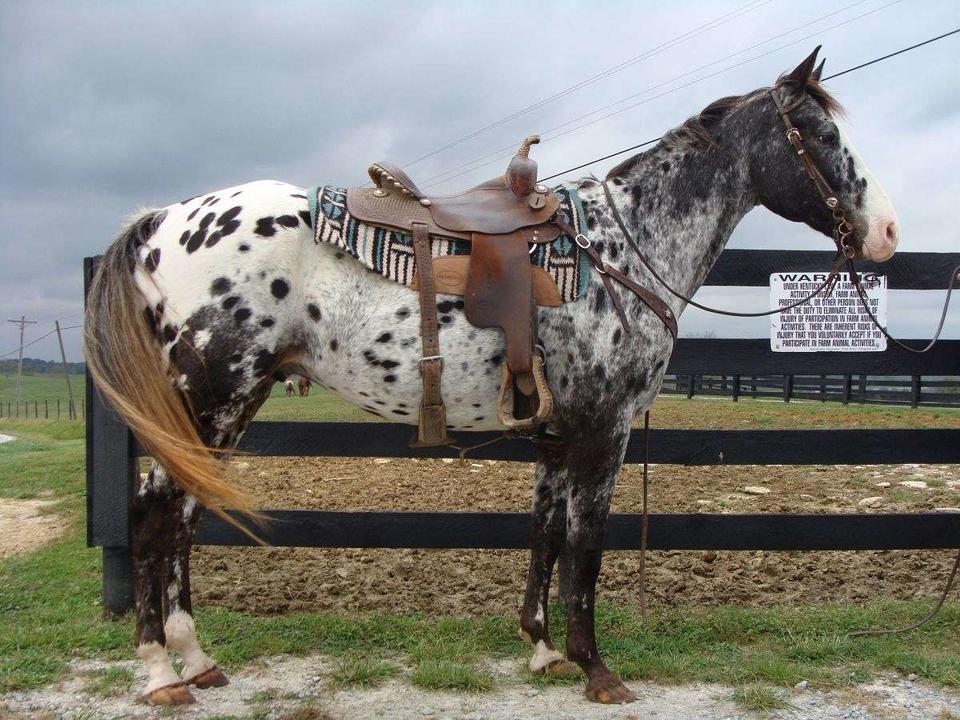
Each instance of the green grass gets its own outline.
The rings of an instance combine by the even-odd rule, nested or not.
[[[134,674],[132,670],[122,667],[112,667],[102,670],[91,671],[84,673],[87,679],[82,692],[103,697],[113,697],[127,695],[131,690],[134,679]]]
[[[422,688],[433,690],[459,690],[471,692],[481,692],[490,690],[493,686],[493,681],[489,674],[477,669],[469,664],[446,659],[425,659],[418,663],[410,677],[411,683]]]
[[[70,501],[78,509],[82,504],[84,492],[84,430],[82,421],[14,421],[3,419],[0,423],[0,433],[14,436],[17,441],[0,444],[0,495],[24,499],[37,497],[43,494]]]
[[[400,668],[396,664],[381,659],[368,656],[351,654],[341,658],[337,661],[333,677],[334,682],[343,686],[371,687],[379,684],[384,680],[399,674]]]
[[[756,712],[765,713],[773,710],[790,709],[794,707],[783,690],[763,685],[747,685],[735,689],[732,699],[747,708]]]
[[[31,413],[33,401],[40,401],[41,405],[45,399],[55,404],[57,398],[61,398],[64,413],[66,409],[68,396],[66,381],[62,373],[56,374],[23,374],[21,378],[21,400],[28,400],[31,404]],[[7,401],[13,403],[16,399],[16,373],[11,373],[0,374],[0,400],[3,404],[5,414]],[[78,405],[84,393],[85,381],[85,375],[70,373],[70,381],[74,399]]]

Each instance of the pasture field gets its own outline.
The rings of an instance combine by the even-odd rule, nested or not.
[[[68,396],[66,381],[63,374],[24,374],[21,379],[21,400],[26,400],[32,403],[38,400],[41,404],[45,399],[54,402],[59,398],[65,409]],[[16,401],[16,373],[0,374],[0,402],[5,403]],[[85,375],[81,374],[71,374],[70,378],[74,399],[78,405],[84,394]]]
[[[868,554],[874,575],[889,563],[889,576],[879,592],[849,593],[846,586],[870,579],[869,567],[851,584],[843,572],[855,563],[850,552],[834,566],[836,577],[806,595],[801,583],[808,574],[828,578],[817,560],[793,552],[780,575],[778,554],[732,553],[709,562],[698,553],[669,553],[650,561],[670,568],[670,578],[651,572],[652,613],[645,621],[623,592],[636,581],[623,554],[612,554],[605,567],[624,574],[622,586],[601,584],[598,637],[612,667],[628,679],[673,683],[706,681],[735,686],[739,703],[758,709],[789,704],[789,689],[802,679],[821,689],[851,687],[883,672],[910,674],[946,687],[960,688],[960,603],[950,600],[933,624],[902,636],[848,638],[849,630],[917,621],[927,613],[950,559],[942,552],[922,564],[897,565],[897,553]],[[395,675],[418,687],[483,692],[498,682],[488,663],[507,662],[532,689],[571,680],[544,679],[523,669],[528,650],[517,637],[515,605],[503,601],[522,592],[522,554],[472,552],[482,560],[461,562],[454,552],[199,548],[195,580],[200,640],[229,672],[270,656],[320,653],[331,660],[323,681],[333,687],[377,684]],[[131,660],[133,620],[104,621],[100,604],[100,552],[84,544],[83,426],[79,421],[3,421],[0,431],[17,439],[0,446],[0,500],[42,498],[52,502],[45,510],[66,518],[67,531],[36,552],[0,561],[0,693],[43,686],[65,675],[71,661],[80,659]],[[413,508],[419,501],[444,510],[458,502],[509,510],[529,493],[530,466],[518,463],[488,465],[396,460],[238,458],[240,480],[253,487],[272,486],[263,496],[270,505]],[[697,507],[697,500],[709,499],[708,511],[743,510],[735,488],[756,482],[776,489],[759,511],[796,511],[798,490],[811,494],[810,507],[859,511],[856,500],[868,491],[885,495],[890,507],[910,509],[960,501],[950,484],[958,477],[955,466],[929,468],[930,496],[896,487],[894,474],[907,469],[887,468],[895,486],[883,494],[875,489],[878,467],[807,469],[794,485],[787,468],[724,468],[726,474],[700,475],[688,495],[668,494],[666,468],[654,468],[654,510]],[[960,427],[960,410],[910,408],[662,398],[653,415],[656,427]],[[361,417],[315,387],[309,398],[284,398],[279,384],[259,419],[353,420]],[[127,692],[130,671],[115,671],[91,681],[91,693]],[[712,583],[707,565],[730,586],[744,590],[707,603],[694,589]],[[390,582],[407,588],[399,602],[359,603],[356,598],[382,593],[389,572]],[[617,510],[629,509],[636,500],[636,478],[625,477]],[[256,590],[244,596],[244,584],[269,588],[275,601],[261,604]],[[299,574],[306,578],[306,589],[281,581]],[[658,592],[658,583],[670,581],[677,593]],[[472,585],[474,594],[459,597],[451,590]],[[755,593],[750,584],[766,574],[769,580]],[[493,563],[472,576],[471,562]],[[411,486],[429,482],[411,501]],[[768,602],[778,592],[789,605]],[[800,593],[785,592],[792,582],[801,585]],[[478,481],[489,476],[493,492]],[[686,593],[694,604],[676,601]]]

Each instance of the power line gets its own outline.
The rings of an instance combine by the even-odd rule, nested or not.
[[[951,36],[960,33],[960,28],[958,28],[886,55],[882,56],[822,78],[822,81],[827,81],[908,52]],[[553,174],[540,179],[546,181],[586,167],[600,161],[609,159],[657,142],[661,140],[661,136],[631,147],[623,149]]]
[[[646,94],[654,90],[711,67],[780,38],[844,12],[855,6],[863,4],[867,0],[858,0],[837,10],[830,12],[718,59],[646,88],[607,105],[598,108],[564,122],[559,125],[540,132],[541,137],[566,126],[621,104],[626,101]],[[512,143],[480,157],[453,167],[426,179],[421,185],[429,187],[431,183],[437,184],[474,170],[492,163],[488,162],[476,166],[475,163],[491,158],[496,161],[504,158],[503,153],[511,150],[516,146]],[[650,101],[684,88],[694,83],[687,83],[649,99]],[[850,22],[864,16],[859,15],[844,22]],[[458,173],[456,171],[467,168],[465,173]],[[776,52],[784,46],[780,47],[766,53]],[[819,31],[824,33],[836,26]],[[869,12],[874,12],[885,7],[884,6]],[[713,76],[705,76],[702,80]]]
[[[56,333],[58,331],[55,329],[37,338],[30,342],[23,345],[22,348],[24,349],[39,342]],[[4,359],[18,352],[20,348],[17,349],[2,355],[0,355],[0,359]],[[80,325],[61,327],[60,330],[68,330],[83,327]]]
[[[841,27],[897,4],[903,0],[892,1],[754,56],[714,72],[692,80],[645,99],[579,125],[543,138],[545,142],[584,128],[613,116],[630,110],[760,59],[827,32]],[[784,32],[778,34],[733,53],[632,94],[612,103],[579,116],[547,130],[540,134],[545,135],[581,120],[640,96],[693,74],[715,66],[738,55],[831,17],[862,3],[865,0],[859,0],[836,11],[831,12]],[[428,179],[420,185],[427,187],[439,184],[502,160],[508,159],[512,154],[498,154],[490,160],[477,165],[473,164],[490,157],[495,153],[501,153],[514,147],[510,145]],[[471,166],[461,172],[452,172],[466,166]]]
[[[527,113],[573,93],[589,85],[606,78],[642,61],[716,28],[772,2],[772,0],[752,0],[752,2],[717,17],[710,21],[627,60],[606,69],[588,78],[548,96],[509,115],[452,141],[443,146],[403,164],[402,168],[408,168],[416,164],[487,132]]]

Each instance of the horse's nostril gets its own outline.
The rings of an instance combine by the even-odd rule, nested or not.
[[[898,240],[898,230],[895,222],[889,222],[886,226],[884,236],[887,242],[891,244],[896,244]]]

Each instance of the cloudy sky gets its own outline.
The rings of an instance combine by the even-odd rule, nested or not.
[[[534,131],[559,136],[536,149],[543,176],[657,136],[716,98],[769,84],[822,42],[830,74],[960,26],[960,5],[954,0],[936,2],[747,0],[663,2],[472,2],[143,2],[61,2],[0,0],[0,215],[0,356],[17,347],[16,327],[4,321],[22,315],[41,321],[26,332],[28,341],[50,330],[54,318],[75,326],[82,318],[81,259],[103,250],[126,215],[143,206],[162,206],[215,188],[270,177],[308,186],[325,183],[361,184],[369,161],[385,158],[404,164],[450,145],[409,168],[419,181],[458,167],[459,175],[430,188],[442,192],[465,187],[501,171],[498,151]],[[851,135],[861,154],[891,196],[902,220],[902,250],[956,251],[960,245],[955,212],[960,195],[960,35],[839,79],[829,85],[848,108]],[[731,247],[828,249],[829,240],[757,209],[736,230]],[[930,334],[937,293],[893,292],[888,313],[892,331],[910,336]],[[711,328],[730,336],[767,336],[767,320],[717,322],[688,312],[681,326],[688,334]],[[707,289],[699,296],[707,301],[764,305],[766,290]],[[605,72],[605,77],[524,113],[524,108]],[[55,358],[54,337],[27,348],[29,357]],[[68,359],[80,359],[79,330],[66,332]],[[960,311],[954,312],[946,336],[960,337]],[[606,172],[619,158],[576,172]]]

